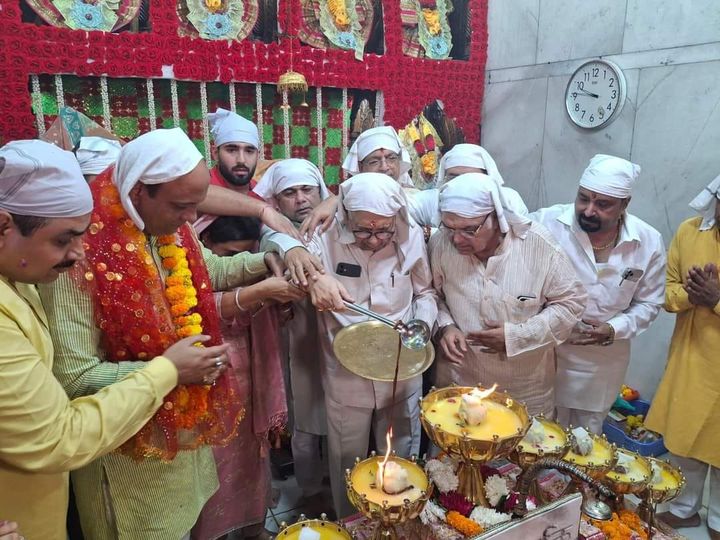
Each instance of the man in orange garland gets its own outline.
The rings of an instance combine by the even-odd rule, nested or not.
[[[90,395],[144,366],[147,360],[184,335],[210,334],[210,346],[220,342],[219,320],[212,292],[241,285],[266,274],[272,254],[240,254],[220,259],[200,246],[189,224],[197,218],[197,207],[207,193],[210,175],[200,153],[181,129],[160,129],[141,136],[123,147],[115,167],[105,170],[91,185],[95,206],[86,240],[87,260],[69,275],[40,291],[51,321],[50,328],[56,347],[55,374],[71,397]],[[71,474],[84,535],[95,540],[113,539],[174,540],[187,537],[202,508],[219,485],[210,445],[223,445],[233,437],[243,414],[230,372],[206,376],[203,385],[180,386],[168,396],[159,411],[119,452],[103,457]]]
[[[65,526],[68,501],[68,470],[89,464],[103,453],[115,449],[140,429],[163,403],[163,398],[179,383],[198,382],[216,370],[214,357],[225,352],[226,347],[199,349],[192,344],[207,338],[182,340],[156,355],[117,384],[110,385],[94,395],[71,401],[52,373],[54,357],[48,322],[34,283],[51,283],[84,258],[83,235],[90,222],[93,203],[91,193],[72,154],[42,140],[13,141],[0,149],[0,344],[0,515],[0,538],[7,540],[19,536],[15,524],[1,520],[6,517],[17,522],[28,540],[66,540]]]

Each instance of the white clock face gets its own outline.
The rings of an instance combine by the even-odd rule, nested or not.
[[[587,62],[578,68],[568,82],[565,96],[567,112],[574,123],[583,128],[593,129],[606,125],[618,116],[625,100],[625,79],[619,67],[608,61],[595,60]]]

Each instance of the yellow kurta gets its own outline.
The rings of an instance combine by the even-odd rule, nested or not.
[[[70,401],[62,387],[52,374],[53,352],[46,316],[34,285],[13,284],[0,277],[0,518],[18,522],[21,530],[27,540],[66,540],[65,522],[68,499],[68,470],[82,466],[120,445],[142,427],[162,403],[163,398],[177,383],[177,371],[169,360],[159,357],[148,364],[147,368],[133,373],[118,384],[90,396]]]
[[[670,348],[667,366],[645,424],[648,428],[663,434],[666,446],[673,454],[696,459],[720,467],[720,341],[720,303],[713,309],[691,304],[686,293],[682,287],[692,266],[704,267],[708,262],[720,266],[720,233],[716,227],[706,231],[698,230],[702,218],[698,217],[686,221],[681,224],[671,244],[668,254],[666,296],[666,310],[678,314]]]

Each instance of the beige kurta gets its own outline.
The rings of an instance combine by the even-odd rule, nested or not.
[[[432,236],[429,245],[434,284],[438,293],[439,327],[454,323],[464,334],[480,331],[490,326],[503,324],[505,332],[506,353],[493,354],[481,352],[481,347],[470,346],[461,364],[451,363],[438,347],[435,384],[442,387],[452,383],[467,385],[482,384],[486,386],[496,383],[517,399],[526,402],[530,413],[552,415],[554,411],[555,347],[567,339],[583,312],[587,296],[570,262],[549,233],[541,224],[533,223],[529,229],[517,236],[512,228],[492,258],[485,264],[475,257],[459,254],[447,233],[439,232]]]

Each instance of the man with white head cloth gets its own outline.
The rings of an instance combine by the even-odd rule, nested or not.
[[[530,217],[546,226],[568,255],[588,293],[588,302],[581,321],[568,341],[557,349],[558,361],[556,384],[556,396],[559,421],[565,425],[584,426],[594,433],[601,433],[603,421],[614,402],[624,380],[630,357],[630,340],[644,331],[658,315],[663,300],[665,264],[666,260],[663,239],[658,231],[627,211],[633,185],[640,172],[640,167],[621,158],[605,155],[595,155],[582,175],[574,204],[563,204],[536,211]]]
[[[438,191],[443,185],[461,174],[472,173],[481,173],[490,177],[497,183],[505,201],[516,215],[527,215],[528,211],[520,195],[514,190],[506,186],[494,160],[482,146],[466,143],[462,143],[454,146],[442,157],[439,164],[436,185],[436,189],[429,189],[417,192],[409,198],[411,215],[421,225],[435,228],[439,226],[440,222]]]
[[[429,247],[434,284],[438,294],[440,347],[436,368],[436,386],[482,384],[486,387],[496,383],[515,398],[526,403],[530,414],[553,416],[555,404],[553,391],[555,368],[554,348],[566,339],[582,313],[586,295],[568,259],[547,230],[542,226],[514,213],[504,200],[496,181],[484,174],[470,173],[456,177],[441,188],[439,204],[441,215],[440,231],[431,237]]]
[[[119,141],[103,137],[91,136],[81,138],[75,153],[83,175],[88,182],[94,180],[96,176],[102,172],[108,167],[116,162],[122,147]]]
[[[286,323],[289,336],[289,366],[293,419],[292,448],[295,476],[304,498],[303,506],[308,510],[326,508],[322,495],[322,480],[326,467],[321,460],[322,438],[327,435],[324,394],[318,384],[321,379],[321,352],[318,345],[317,316],[309,298],[293,304],[293,318]],[[305,217],[323,200],[328,199],[329,193],[319,170],[314,164],[306,160],[293,158],[275,162],[265,173],[254,189],[255,193],[278,207],[283,214],[299,227]],[[282,234],[271,231],[261,238],[261,250],[273,244],[281,255],[292,249],[304,247],[300,242]]]
[[[159,129],[143,135],[123,147],[116,165],[100,174],[90,186],[96,204],[85,240],[87,257],[70,275],[61,277],[54,285],[41,288],[41,296],[49,317],[51,333],[56,347],[54,372],[71,397],[92,395],[146,365],[157,349],[188,335],[208,345],[221,344],[220,325],[213,290],[224,291],[259,278],[268,273],[267,259],[276,255],[240,253],[232,257],[217,257],[200,246],[189,224],[197,219],[197,207],[207,193],[210,174],[201,155],[182,129]],[[179,387],[167,397],[158,414],[118,452],[104,456],[71,474],[84,535],[92,539],[125,538],[164,540],[183,538],[192,528],[202,508],[218,486],[211,446],[223,444],[232,437],[243,413],[231,371],[224,370],[225,358],[214,354],[214,371],[206,373],[199,386]]]
[[[331,484],[337,517],[345,517],[354,511],[346,497],[344,470],[352,467],[355,457],[367,456],[371,429],[380,453],[386,450],[385,436],[391,421],[394,429],[393,447],[399,455],[406,457],[419,451],[420,433],[418,400],[422,383],[420,375],[397,384],[395,405],[392,409],[393,383],[372,381],[352,373],[339,363],[333,352],[333,340],[341,328],[369,318],[346,310],[342,299],[351,300],[392,320],[422,319],[432,328],[435,322],[437,310],[430,270],[421,229],[408,217],[406,197],[400,185],[387,175],[376,173],[361,173],[340,185],[339,206],[332,226],[327,232],[315,235],[309,247],[321,257],[328,272],[309,285],[312,302],[318,310],[319,340],[322,358],[322,382],[325,393]]]
[[[276,210],[275,206],[267,203],[253,191],[256,184],[254,178],[259,162],[261,143],[257,126],[252,122],[235,113],[219,107],[215,113],[209,113],[208,119],[213,140],[212,154],[217,165],[211,169],[211,185],[206,200],[200,204],[199,211],[209,216],[241,216],[258,217],[266,226],[263,231],[264,236],[275,230],[296,241],[287,243],[293,247],[302,247],[299,234],[289,219]],[[318,261],[304,249],[288,249],[283,255],[293,278],[299,283],[306,284],[306,274],[314,276],[323,269]]]
[[[50,283],[84,259],[83,236],[90,222],[94,201],[73,154],[44,141],[13,141],[0,149],[0,343],[0,487],[0,506],[3,516],[18,522],[27,540],[66,540],[65,526],[68,501],[68,470],[86,465],[104,453],[112,451],[139,430],[163,403],[163,398],[179,383],[199,382],[214,369],[213,357],[223,353],[224,348],[198,349],[189,338],[178,342],[123,379],[90,396],[70,401],[52,372],[54,355],[48,320],[35,287],[39,283]]]
[[[671,460],[681,467],[687,482],[683,492],[670,503],[669,511],[660,515],[661,519],[675,528],[699,526],[701,522],[699,512],[703,503],[703,492],[709,468],[710,482],[707,517],[708,531],[712,540],[720,540],[720,413],[720,365],[717,360],[720,349],[720,281],[718,277],[720,262],[720,176],[718,176],[690,203],[690,207],[700,215],[683,221],[669,247],[664,309],[677,315],[666,368],[646,420],[646,427],[663,435],[664,443],[673,455]]]

